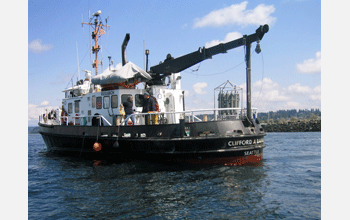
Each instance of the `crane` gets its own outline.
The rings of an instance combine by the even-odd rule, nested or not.
[[[151,67],[149,72],[153,79],[147,82],[148,85],[160,85],[164,84],[163,79],[173,73],[177,73],[182,71],[204,60],[212,58],[212,56],[222,53],[227,53],[228,50],[236,48],[245,45],[246,51],[246,69],[247,101],[247,116],[249,121],[252,121],[251,108],[251,65],[250,52],[251,44],[257,40],[258,44],[265,34],[269,31],[269,26],[265,24],[256,29],[255,33],[250,35],[245,35],[241,38],[225,43],[221,43],[215,46],[209,48],[201,47],[196,51],[182,56],[177,58],[173,58],[169,53],[165,60],[159,64]],[[260,48],[259,43],[256,51],[258,53],[260,52]]]

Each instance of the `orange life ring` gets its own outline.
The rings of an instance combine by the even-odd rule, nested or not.
[[[67,120],[67,116],[68,116],[67,112],[64,110],[62,110],[61,115],[61,119],[62,123],[66,124]]]

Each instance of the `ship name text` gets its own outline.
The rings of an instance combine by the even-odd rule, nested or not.
[[[259,144],[264,142],[264,139],[262,138],[260,139],[254,139],[240,140],[230,141],[228,142],[228,146],[232,147],[233,146],[241,146],[255,144]]]

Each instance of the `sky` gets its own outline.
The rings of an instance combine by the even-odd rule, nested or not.
[[[227,42],[243,36],[253,34],[260,25],[268,24],[270,28],[260,43],[262,51],[259,55],[255,53],[256,42],[252,44],[251,56],[252,68],[252,107],[257,108],[259,112],[275,111],[285,109],[302,109],[321,108],[321,1],[317,0],[246,1],[230,1],[226,0],[206,1],[107,1],[88,0],[76,1],[34,1],[28,1],[28,125],[37,125],[39,110],[59,107],[64,96],[63,90],[71,86],[71,79],[76,82],[78,75],[78,58],[79,56],[80,77],[84,78],[83,69],[90,69],[90,35],[88,26],[82,26],[81,22],[87,22],[89,14],[101,10],[101,19],[109,18],[107,23],[110,27],[101,38],[103,69],[108,67],[108,56],[112,57],[115,66],[121,63],[121,45],[126,33],[130,33],[130,40],[127,47],[127,60],[144,69],[144,49],[150,49],[149,66],[157,65],[169,53],[175,58],[197,50],[204,46],[209,47],[222,42]],[[182,80],[182,88],[185,92],[185,102],[186,110],[214,107],[214,89],[228,80],[246,91],[246,76],[243,46],[215,56],[181,72]],[[245,107],[245,94],[243,98]]]

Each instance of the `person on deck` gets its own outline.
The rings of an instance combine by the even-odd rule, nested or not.
[[[145,92],[144,95],[143,109],[142,112],[145,113],[149,112],[150,111],[156,111],[155,103],[154,99],[150,98],[150,97],[149,93]]]
[[[155,103],[154,99],[150,98],[150,97],[149,93],[145,92],[144,94],[144,98],[143,107],[142,113],[146,113],[152,111],[156,111]],[[145,118],[146,124],[148,123],[148,119],[149,115],[146,115]]]
[[[129,96],[125,102],[123,102],[124,109],[125,111],[127,121],[126,119],[125,124],[126,126],[128,123],[128,118],[130,115],[130,117],[134,126],[135,122],[135,115],[132,114],[134,114],[133,107],[133,97],[131,96]]]

